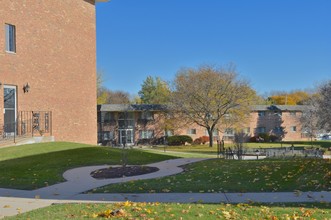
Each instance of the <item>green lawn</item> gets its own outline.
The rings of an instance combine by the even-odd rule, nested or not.
[[[155,146],[150,149],[156,150],[162,152],[170,152],[169,154],[171,154],[171,152],[180,152],[191,154],[198,154],[202,157],[208,157],[214,156],[214,158],[217,154],[217,146],[210,147],[206,144],[204,145],[199,145],[177,146]],[[244,143],[244,148],[264,148],[287,147],[291,147],[292,143],[295,147],[304,147],[309,148],[313,146],[316,147],[320,148],[327,149],[331,146],[331,141],[312,141],[314,142],[306,141],[292,141],[292,142],[270,143]],[[225,147],[228,148],[234,148],[232,143],[225,143]],[[184,153],[183,156],[185,157]]]
[[[121,219],[231,219],[235,220],[250,219],[285,219],[283,220],[292,219],[330,219],[331,212],[330,209],[330,204],[319,204],[315,203],[305,204],[276,204],[270,205],[262,204],[238,204],[234,205],[224,204],[178,204],[156,203],[138,203],[124,202],[126,203],[108,204],[71,204],[55,205],[45,208],[18,215],[14,217],[8,217],[3,219],[32,219],[36,220],[53,219],[104,219],[108,218]]]
[[[293,191],[297,190],[304,191],[312,191],[331,190],[331,160],[311,159],[304,159],[260,160],[246,161],[213,159],[184,166],[185,172],[175,175],[156,179],[140,181],[134,181],[126,183],[110,185],[91,191],[99,193],[119,193],[174,192],[272,192]]]
[[[101,165],[105,164],[114,165],[121,164],[121,160],[122,150],[112,148],[87,145],[74,143],[53,142],[51,143],[45,143],[26,145],[4,148],[0,149],[0,187],[6,188],[25,189],[34,189],[64,181],[62,175],[66,170],[77,167],[93,165]],[[128,150],[128,164],[146,164],[175,158],[171,156],[162,155],[136,150]]]

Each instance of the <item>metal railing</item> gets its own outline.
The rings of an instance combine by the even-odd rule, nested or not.
[[[23,112],[19,112],[16,121],[4,123],[5,124],[0,124],[0,143],[6,141],[13,142],[15,143],[18,138],[41,136],[45,135],[50,136],[52,135],[52,112],[48,111],[25,111]]]

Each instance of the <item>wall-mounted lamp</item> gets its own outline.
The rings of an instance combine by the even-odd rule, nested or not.
[[[30,87],[28,83],[26,83],[23,87],[23,89],[24,93],[28,93],[30,89]]]
[[[2,83],[0,81],[0,89],[2,87]]]

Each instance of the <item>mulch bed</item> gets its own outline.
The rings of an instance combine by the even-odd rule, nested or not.
[[[91,176],[96,179],[100,179],[117,178],[134,176],[146,174],[155,172],[159,170],[157,167],[139,166],[129,166],[125,167],[112,167],[101,169],[91,172]]]

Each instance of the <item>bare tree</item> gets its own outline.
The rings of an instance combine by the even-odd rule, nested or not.
[[[319,130],[318,121],[317,104],[317,100],[313,98],[312,98],[305,102],[306,106],[307,107],[303,110],[302,115],[300,119],[300,121],[302,125],[302,133],[307,135],[310,139],[312,141],[314,137],[315,137]]]
[[[242,132],[236,132],[234,138],[233,142],[234,146],[234,149],[237,155],[238,159],[238,160],[242,160],[242,158],[244,151],[244,144],[248,137],[247,134],[246,134]]]
[[[318,88],[317,107],[318,123],[320,127],[320,128],[329,132],[331,131],[331,80],[328,81]]]
[[[202,66],[197,69],[190,68],[179,71],[174,82],[173,94],[171,100],[171,105],[172,109],[180,114],[182,118],[195,123],[206,128],[209,136],[209,147],[213,146],[213,132],[222,121],[226,115],[232,115],[232,117],[237,119],[239,115],[244,116],[249,112],[249,107],[255,94],[255,92],[250,87],[247,81],[238,79],[238,77],[234,67],[230,66],[226,68],[216,68],[208,65],[206,66]]]
[[[130,94],[126,92],[122,91],[109,91],[109,96],[107,102],[111,104],[129,104],[130,102]]]
[[[129,104],[130,102],[130,94],[126,92],[122,91],[112,91],[104,87],[102,87],[98,89],[98,98],[97,100],[98,104]]]

